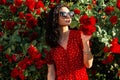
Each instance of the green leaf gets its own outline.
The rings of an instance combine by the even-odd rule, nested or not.
[[[7,48],[6,53],[9,54],[11,53],[11,48]]]
[[[29,71],[36,71],[36,67],[33,65],[32,65],[29,67]]]
[[[79,25],[77,21],[72,21],[70,25],[71,28],[79,27],[77,26]]]

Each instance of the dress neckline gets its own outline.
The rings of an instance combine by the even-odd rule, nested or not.
[[[70,29],[68,36],[68,38],[66,48],[65,48],[59,43],[58,42],[59,47],[60,47],[64,50],[66,51],[68,48],[68,46],[70,38],[71,31]]]

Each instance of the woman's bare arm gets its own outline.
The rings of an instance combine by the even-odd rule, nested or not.
[[[48,68],[47,80],[55,80],[55,69],[54,64],[47,64]]]
[[[93,63],[93,56],[90,49],[89,42],[90,39],[92,35],[85,35],[82,33],[81,32],[81,36],[83,44],[83,57],[84,63],[87,68],[91,68]]]

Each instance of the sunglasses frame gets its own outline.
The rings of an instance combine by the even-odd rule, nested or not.
[[[68,12],[64,12],[60,11],[59,13],[61,17],[67,18],[68,16],[68,15],[72,18],[74,16],[74,12],[72,11]]]

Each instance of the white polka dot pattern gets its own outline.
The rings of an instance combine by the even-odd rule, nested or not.
[[[69,34],[68,45],[67,44],[67,49],[64,49],[60,44],[58,47],[51,49],[50,53],[47,56],[47,63],[52,64],[54,63],[56,68],[56,80],[88,80],[88,76],[86,72],[86,69],[83,63],[82,45],[80,35],[80,31],[76,30],[71,30]]]

